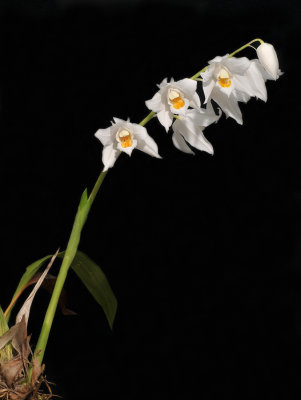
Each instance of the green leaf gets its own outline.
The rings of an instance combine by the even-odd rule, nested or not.
[[[5,317],[2,309],[0,305],[0,336],[1,336],[6,332],[7,332],[9,328]]]
[[[0,350],[0,365],[1,363],[1,362],[5,362],[11,359],[12,357],[12,347],[10,343]],[[0,306],[0,337],[9,330],[9,329],[6,318],[5,317],[2,309]]]
[[[79,251],[77,251],[71,265],[71,267],[82,281],[99,305],[103,308],[111,329],[112,329],[117,309],[117,301],[115,296],[105,275],[97,264],[86,255]],[[22,277],[14,294],[11,302],[10,307],[6,320],[8,321],[11,312],[20,293],[47,260],[53,256],[51,254],[36,261],[27,267],[25,272]],[[58,253],[58,257],[63,258],[65,251]]]
[[[87,195],[87,187],[82,194],[79,205],[79,209],[82,210],[86,205],[88,200]]]
[[[97,264],[93,261],[85,254],[78,250],[71,265],[71,267],[89,291],[96,301],[103,309],[108,321],[111,328],[112,329],[117,309],[117,301],[115,296],[105,275]]]

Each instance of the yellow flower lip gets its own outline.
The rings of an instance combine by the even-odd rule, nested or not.
[[[172,89],[169,91],[168,98],[169,102],[174,108],[178,110],[179,109],[183,107],[184,107],[185,103],[181,96],[180,92],[174,89]]]
[[[232,82],[231,81],[231,76],[229,72],[224,68],[222,68],[218,76],[218,83],[219,83],[221,87],[230,87]]]
[[[122,147],[124,148],[131,147],[133,144],[132,133],[125,129],[121,129],[118,133],[118,138]]]

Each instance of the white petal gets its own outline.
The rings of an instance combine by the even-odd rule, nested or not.
[[[237,75],[233,77],[233,85],[236,93],[241,92],[242,92],[252,97],[256,96],[255,95],[253,86],[251,84],[250,79],[246,76]]]
[[[202,130],[200,129],[199,129],[197,138],[198,140],[198,146],[194,145],[194,147],[195,147],[202,151],[206,151],[208,153],[212,155],[214,154],[214,150],[212,145],[205,137]],[[190,141],[189,143],[190,143],[193,145]]]
[[[153,111],[155,112],[159,112],[163,107],[162,101],[162,97],[160,92],[156,92],[152,99],[145,101],[145,103],[148,109]]]
[[[205,151],[213,156],[214,152],[213,147],[211,143],[207,140],[203,134],[201,127],[191,126],[187,130],[185,138],[191,146],[192,146],[198,149],[198,150]]]
[[[214,64],[210,65],[209,65],[204,72],[203,72],[199,75],[202,77],[203,81],[203,82],[207,82],[212,80],[216,65]]]
[[[191,101],[190,99],[190,107],[196,108],[200,108],[201,107],[201,103],[199,95],[196,93],[195,93],[192,99]]]
[[[250,67],[244,76],[238,75],[233,76],[233,81],[235,88],[236,92],[243,92],[250,96],[259,98],[266,102],[267,98],[267,94],[264,79],[260,69],[259,64],[256,60],[250,63]]]
[[[109,168],[113,167],[114,164],[116,160],[120,153],[121,152],[117,149],[113,147],[113,144],[109,144],[111,145],[106,146],[103,148],[102,157],[102,161],[104,165],[104,171],[108,170]]]
[[[154,140],[150,138],[146,141],[148,142],[139,141],[137,144],[136,148],[151,156],[161,159],[162,157],[159,155],[158,150],[157,144],[153,141]],[[151,142],[151,146],[150,144]]]
[[[163,125],[167,132],[172,123],[173,117],[172,113],[169,111],[161,110],[161,111],[157,113],[157,115],[159,122]]]
[[[226,56],[217,56],[213,59],[208,62],[210,64],[219,63],[221,62],[228,57],[228,54],[224,55]]]
[[[98,129],[96,133],[95,132],[95,137],[97,137],[105,147],[107,145],[113,142],[112,141],[111,127],[109,127],[105,129]]]
[[[158,148],[156,143],[148,134],[146,128],[145,128],[138,124],[133,124],[134,132],[134,134],[137,140],[137,143],[136,148],[152,156],[157,158],[161,158],[161,157],[158,153]]]
[[[238,101],[247,103],[250,99],[250,96],[244,92],[240,91],[238,91],[234,90],[233,93],[235,97]]]
[[[212,79],[206,82],[203,82],[203,89],[205,97],[204,103],[206,104],[208,100],[211,95],[213,89],[214,89],[216,82],[213,78]]]
[[[157,85],[160,89],[161,88],[165,86],[166,86],[167,82],[167,78],[164,78],[161,83]],[[173,81],[173,78],[172,79]]]
[[[126,120],[125,122],[125,120],[114,117],[113,118],[114,122],[117,124],[123,124],[127,122]]]
[[[177,88],[181,91],[182,91],[186,98],[188,98],[190,101],[194,95],[196,91],[197,85],[197,81],[187,78],[180,80],[173,83],[173,87]]]
[[[172,140],[175,147],[179,150],[186,153],[191,154],[195,154],[190,148],[187,144],[182,136],[177,129],[176,124],[179,121],[177,120],[173,123],[172,128],[174,132],[172,136]]]
[[[144,140],[146,137],[150,137],[149,136],[147,132],[147,129],[143,126],[139,124],[134,123],[132,124],[134,136],[138,139],[140,140],[140,139]]]
[[[227,117],[231,117],[237,121],[237,123],[242,124],[242,115],[237,101],[234,96],[234,93],[229,97],[216,88],[212,91],[212,98],[220,107],[225,113]]]
[[[250,61],[247,57],[242,57],[238,58],[234,57],[228,58],[228,57],[223,60],[223,65],[229,70],[232,75],[239,74],[237,75],[242,75],[246,72],[250,65]]]
[[[213,154],[213,148],[211,144],[203,135],[201,127],[198,126],[194,124],[189,120],[179,120],[178,119],[176,128],[177,130],[184,138],[190,145],[198,149],[199,150],[208,152],[209,154]]]
[[[272,45],[268,43],[263,43],[258,46],[257,51],[256,49],[259,60],[266,71],[271,75],[275,81],[278,77],[279,64],[277,55],[273,45]]]
[[[209,101],[206,109],[192,110],[189,114],[189,119],[197,125],[202,127],[206,127],[213,123],[218,121],[221,115],[221,112],[218,116],[216,114],[212,106],[212,105],[211,101]]]
[[[250,94],[250,96],[253,96],[253,89],[251,85],[250,86],[249,78],[245,75],[236,75],[233,77],[233,81],[234,89],[238,91],[242,91],[246,93]]]
[[[264,101],[267,101],[267,92],[264,79],[262,75],[261,71],[259,67],[259,62],[256,60],[252,60],[250,66],[251,67],[247,70],[246,75],[249,79],[254,92],[254,96]]]
[[[216,113],[215,112],[211,101],[210,100],[207,104],[206,109],[201,109],[202,113],[203,112],[207,111],[205,112],[210,115],[210,114],[213,115],[218,119],[220,118],[220,115],[216,115]],[[204,125],[202,126],[206,126],[208,125]],[[221,110],[219,109],[218,109],[219,111]]]

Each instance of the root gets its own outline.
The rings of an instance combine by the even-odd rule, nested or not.
[[[54,383],[48,382],[45,376],[40,376],[39,380],[37,381],[34,389],[32,393],[28,396],[28,400],[49,400],[53,398],[54,397],[61,397],[53,394],[52,390],[50,385]],[[40,389],[42,385],[46,388],[48,393]]]
[[[9,387],[4,383],[0,381],[0,400],[49,400],[55,397],[62,397],[57,395],[53,394],[51,387],[52,383],[48,381],[45,376],[41,375],[39,379],[35,384],[34,388],[29,388],[24,385],[19,385],[13,389]]]

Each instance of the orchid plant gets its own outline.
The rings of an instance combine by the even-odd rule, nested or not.
[[[164,79],[158,86],[158,90],[151,99],[145,102],[150,112],[139,124],[117,118],[107,128],[97,130],[95,135],[103,145],[102,160],[104,166],[90,194],[85,190],[82,194],[66,250],[57,254],[63,260],[54,287],[35,350],[29,363],[30,350],[20,353],[14,333],[19,332],[15,327],[20,326],[24,312],[17,316],[16,325],[9,329],[8,324],[10,314],[19,296],[32,280],[42,266],[52,256],[47,256],[30,265],[22,277],[10,304],[4,313],[0,312],[0,366],[0,398],[3,398],[1,390],[4,386],[6,399],[25,399],[30,391],[34,393],[37,380],[37,369],[42,374],[42,364],[54,317],[69,269],[73,268],[98,303],[102,306],[111,328],[115,317],[117,306],[117,301],[104,274],[98,266],[83,253],[78,250],[82,231],[97,194],[109,169],[113,167],[117,159],[122,152],[130,156],[135,148],[156,158],[160,158],[157,145],[144,126],[156,116],[166,132],[172,129],[172,142],[177,149],[188,154],[194,154],[193,148],[213,154],[213,147],[205,137],[202,131],[210,125],[218,122],[223,112],[241,125],[243,122],[239,102],[248,102],[252,96],[267,102],[266,80],[277,80],[282,73],[279,69],[278,59],[274,47],[260,39],[254,39],[230,54],[215,57],[202,69],[191,77],[177,81]],[[251,46],[257,52],[257,58],[250,60],[245,57],[238,58],[234,55]],[[15,374],[12,381],[7,368],[6,362],[10,362]],[[202,86],[205,99],[203,106],[198,93]],[[20,390],[20,385],[27,385],[24,391]],[[256,48],[252,46],[256,42],[260,45]],[[25,318],[27,327],[28,311]],[[29,344],[26,335],[25,342]],[[43,276],[48,272],[48,268]]]

